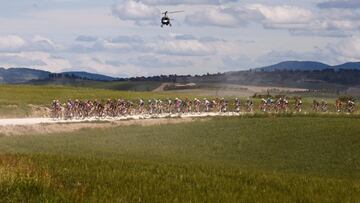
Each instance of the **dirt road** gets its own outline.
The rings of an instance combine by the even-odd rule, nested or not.
[[[239,116],[239,114],[230,112],[228,113],[205,113],[183,114],[176,114],[168,115],[170,114],[165,114],[154,116],[150,116],[136,115],[123,117],[111,118],[95,118],[77,119],[65,120],[61,119],[43,118],[27,118],[5,119],[0,119],[0,127],[5,126],[24,126],[28,125],[47,124],[60,124],[73,123],[96,122],[112,122],[116,121],[137,120],[155,119],[164,118],[199,118],[203,117],[226,116]]]
[[[204,118],[200,121],[206,121],[208,117],[221,116],[239,116],[239,114],[233,113],[201,113],[199,114],[194,114],[170,115],[166,114],[157,116],[141,116],[137,115],[124,117],[112,118],[106,118],[98,119],[94,118],[82,119],[65,120],[46,118],[30,118],[8,119],[0,119],[0,135],[10,136],[17,135],[43,135],[65,133],[73,132],[79,130],[84,129],[107,128],[121,126],[125,126],[136,125],[143,126],[162,125],[182,123],[193,122],[195,119],[199,121],[197,118]]]

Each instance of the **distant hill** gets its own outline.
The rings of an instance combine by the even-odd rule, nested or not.
[[[318,62],[308,61],[286,61],[274,65],[263,67],[256,69],[256,71],[267,71],[267,72],[283,70],[295,71],[306,71],[323,70],[328,69],[341,70],[339,69],[348,70],[360,70],[360,62],[352,62],[334,66]]]
[[[95,74],[86,72],[72,72],[56,73],[52,73],[48,71],[45,71],[28,68],[11,68],[7,69],[3,68],[0,68],[0,83],[7,84],[26,83],[32,81],[40,80],[43,81],[50,80],[53,78],[60,78],[79,79],[97,81],[113,81],[117,79],[115,78],[99,74]]]
[[[25,68],[10,68],[8,69],[0,68],[0,83],[23,83],[32,80],[45,79],[49,77],[50,72],[33,69]]]
[[[335,66],[331,66],[323,63],[308,61],[287,61],[275,65],[244,71],[236,71],[223,73],[198,75],[193,76],[189,75],[162,75],[149,77],[119,78],[115,78],[103,75],[77,71],[73,72],[54,73],[32,69],[24,68],[12,68],[8,69],[0,68],[0,83],[44,85],[66,85],[78,87],[89,87],[122,90],[151,90],[163,83],[190,83],[203,84],[207,83],[230,84],[238,84],[242,85],[290,87],[312,89],[322,89],[343,90],[352,87],[360,87],[360,62],[351,62]]]
[[[256,69],[262,71],[267,71],[286,70],[298,70],[307,71],[318,70],[322,70],[332,67],[328,65],[323,63],[318,62],[306,61],[286,61],[277,64],[260,68]]]
[[[348,62],[350,63],[341,64],[341,65],[334,66],[332,67],[336,69],[339,70],[337,69],[352,70],[360,70],[360,62]]]

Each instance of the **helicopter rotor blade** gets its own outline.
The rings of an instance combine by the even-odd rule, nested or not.
[[[165,15],[168,14],[181,13],[186,11],[174,11],[168,12],[170,11],[166,11],[161,14]]]
[[[186,12],[184,11],[173,11],[171,12],[167,12],[170,14],[177,13]]]

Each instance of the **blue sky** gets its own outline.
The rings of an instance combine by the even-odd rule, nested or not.
[[[247,69],[289,60],[315,60],[326,63],[333,64],[360,60],[360,0],[354,0],[242,0],[72,0],[15,0],[2,2],[0,9],[0,66],[5,68],[14,67],[29,67],[56,72],[74,70],[82,70],[122,77],[164,74],[198,74]],[[185,10],[170,17],[175,18],[174,27],[160,28],[161,11]]]

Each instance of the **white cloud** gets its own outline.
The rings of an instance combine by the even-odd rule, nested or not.
[[[82,54],[77,56],[76,60],[72,61],[72,64],[73,68],[68,69],[71,70],[78,70],[87,71],[95,73],[104,74],[111,76],[115,76],[126,77],[137,75],[136,76],[142,75],[142,70],[139,68],[135,66],[130,66],[128,65],[124,62],[120,61],[116,61],[116,62],[112,60],[108,57],[100,56],[91,56],[87,54]]]
[[[217,51],[215,47],[210,44],[205,43],[201,42],[198,40],[170,40],[166,41],[159,41],[155,43],[153,43],[149,45],[154,51],[154,52],[167,55],[175,55],[194,56],[203,56],[216,54]]]
[[[266,28],[277,28],[284,29],[302,26],[304,26],[310,22],[314,17],[311,11],[309,10],[297,7],[285,5],[281,6],[268,6],[261,4],[249,4],[251,5],[238,6],[224,7],[220,7],[210,8],[204,11],[198,11],[191,15],[189,15],[185,18],[185,22],[191,25],[200,26],[210,26],[233,27],[238,27],[243,26],[249,23],[254,22],[262,23]]]
[[[156,8],[134,0],[125,0],[124,2],[120,3],[114,5],[112,11],[115,16],[122,20],[128,20],[136,22],[138,24],[155,24],[158,20],[159,17],[161,13],[159,9]]]
[[[141,37],[136,35],[129,36],[123,35],[119,35],[121,36],[117,36],[110,39],[111,42],[116,43],[142,43],[144,42],[142,38]]]
[[[141,0],[143,3],[151,5],[176,5],[183,4],[198,5],[202,5],[200,4],[207,5],[216,5],[228,3],[232,2],[236,2],[239,0]]]
[[[290,29],[291,33],[296,34],[312,35],[332,37],[347,37],[352,35],[360,29],[360,13],[351,11],[347,11],[341,12],[337,10],[328,10],[324,11],[321,11],[315,19],[309,22],[306,26],[299,28],[294,28]]]
[[[348,38],[339,42],[339,43],[334,44],[330,44],[329,47],[330,48],[334,51],[335,55],[338,55],[348,60],[360,60],[360,37],[358,36],[353,36],[355,37]]]
[[[239,17],[237,12],[233,9],[226,9],[222,8],[218,7],[220,8],[213,8],[207,9],[204,11],[199,11],[191,15],[186,16],[185,21],[187,24],[195,26],[213,26],[228,27],[232,27],[241,26],[246,24],[248,19],[244,19]]]
[[[61,72],[62,70],[70,68],[71,66],[70,62],[66,59],[58,57],[55,57],[48,53],[42,52],[24,52],[26,53],[21,53],[22,56],[35,60],[39,60],[43,61],[46,65],[47,66],[37,66],[37,68],[39,68],[43,70],[49,70],[55,72]]]
[[[159,36],[156,38],[145,40],[138,36],[119,36],[107,39],[98,39],[95,43],[79,44],[72,47],[71,51],[75,53],[93,53],[91,52],[100,53],[100,52],[107,53],[119,53],[123,54],[136,53],[145,53],[167,55],[190,56],[200,56],[215,55],[220,49],[223,54],[233,51],[231,50],[236,49],[237,43],[229,42],[219,39],[208,37],[197,38],[191,35],[171,34],[168,36]]]
[[[267,6],[260,4],[255,4],[247,6],[248,9],[253,10],[258,12],[264,16],[264,21],[270,24],[300,24],[307,23],[312,20],[314,16],[310,10],[305,9],[297,7],[285,5],[281,6]]]
[[[98,40],[98,38],[94,36],[85,35],[81,35],[77,37],[76,40],[76,41],[83,42],[93,42]]]
[[[26,52],[35,51],[52,52],[61,50],[63,47],[55,43],[51,40],[47,38],[37,35],[32,38],[32,39],[28,40],[16,35],[10,35],[6,36],[0,36],[0,52]]]
[[[168,68],[170,69],[182,67],[188,67],[194,64],[189,60],[179,59],[168,59],[168,57],[159,57],[151,55],[142,55],[144,56],[139,56],[135,58],[130,58],[129,61],[130,64],[140,67],[157,68]]]
[[[260,13],[263,17],[262,23],[265,27],[270,28],[288,28],[301,27],[305,26],[311,22],[314,18],[314,16],[310,10],[305,9],[298,7],[290,6],[286,5],[280,6],[267,6],[260,4],[254,4],[246,7],[253,11]]]
[[[163,36],[154,43],[148,45],[153,48],[155,53],[184,56],[202,56],[221,55],[225,55],[233,53],[238,51],[241,47],[241,41],[229,41],[222,39],[211,37],[197,37],[190,35],[173,34],[168,37]]]
[[[26,48],[29,50],[34,51],[39,51],[50,52],[54,51],[59,50],[62,48],[61,46],[56,44],[51,40],[47,38],[37,35],[33,37],[33,38],[29,44],[30,45]]]
[[[65,59],[57,58],[52,56],[49,52],[54,52],[61,48],[60,46],[55,44],[52,40],[38,35],[35,36],[31,39],[27,40],[19,36],[15,35],[8,35],[6,36],[0,36],[0,66],[8,68],[13,67],[28,67],[37,68],[42,70],[59,71],[66,68],[70,68],[70,63]]]
[[[240,55],[235,57],[228,56],[224,56],[226,57],[222,58],[223,65],[222,69],[226,71],[235,70],[247,69],[254,68],[255,62],[249,57],[245,55]]]
[[[208,59],[206,63],[201,62],[204,57],[221,55],[234,54],[239,47],[237,42],[223,40],[212,37],[197,37],[187,34],[170,34],[146,39],[136,35],[124,36],[119,36],[108,38],[100,38],[95,42],[84,43],[83,47],[77,50],[81,50],[84,52],[74,52],[72,62],[72,66],[82,70],[101,73],[107,73],[113,75],[130,75],[134,76],[164,74],[178,74],[201,73],[206,70],[209,66],[197,67],[203,64],[212,64]],[[210,67],[211,71],[215,67]]]
[[[86,40],[87,43],[76,43],[69,48],[69,51],[74,52],[86,53],[87,52],[114,52],[118,53],[133,52],[142,52],[147,51],[150,49],[146,47],[146,43],[141,37],[134,35],[127,36],[123,35],[122,35],[110,38],[98,38],[97,37],[95,41]],[[83,40],[80,42],[84,42]]]
[[[263,5],[253,5],[248,8],[257,10],[263,14],[264,18],[262,22],[265,28],[280,29],[288,29],[291,33],[300,34],[309,34],[321,36],[338,37],[342,37],[350,35],[354,32],[358,31],[360,27],[360,12],[356,10],[346,10],[334,9],[317,11],[317,12],[301,8],[289,6],[264,7]]]
[[[0,36],[0,51],[6,51],[4,52],[13,51],[17,51],[23,48],[27,45],[26,41],[20,37],[15,35],[9,35],[5,36]]]
[[[1,53],[0,56],[0,63],[2,67],[29,67],[42,66],[46,66],[47,64],[42,61],[43,60],[37,59],[33,59],[21,56],[17,54]]]
[[[185,21],[188,25],[197,26],[233,27],[232,28],[244,27],[246,25],[251,23],[260,24],[267,29],[281,29],[290,31],[291,34],[298,35],[314,35],[330,37],[343,37],[351,35],[355,32],[360,30],[360,10],[349,10],[333,9],[317,10],[288,5],[283,5],[271,6],[263,4],[245,4],[247,5],[227,6],[217,6],[209,8],[203,11],[198,11],[185,17]]]
[[[68,60],[61,58],[52,56],[51,54],[43,52],[22,52],[18,53],[4,53],[0,54],[0,66],[8,68],[15,67],[21,67],[28,66],[26,67],[36,68],[41,70],[45,70],[55,72],[61,72],[62,70],[70,68],[71,66]]]
[[[103,50],[120,51],[131,51],[132,47],[130,43],[114,43],[110,41],[106,40],[102,40],[95,43],[94,48],[96,50]]]
[[[138,25],[155,25],[159,24],[159,20],[161,16],[162,11],[154,6],[156,5],[169,5],[190,4],[197,5],[201,4],[206,5],[218,5],[227,3],[231,2],[235,2],[238,0],[170,0],[125,0],[124,2],[118,3],[113,6],[112,11],[113,15],[117,17],[122,20],[135,22]],[[224,13],[219,10],[208,10],[206,15],[214,21],[217,25],[221,25],[221,23],[234,23],[229,21],[234,21],[233,17]],[[198,14],[196,17],[191,19],[195,21],[188,21],[196,24],[195,20],[202,16]]]

